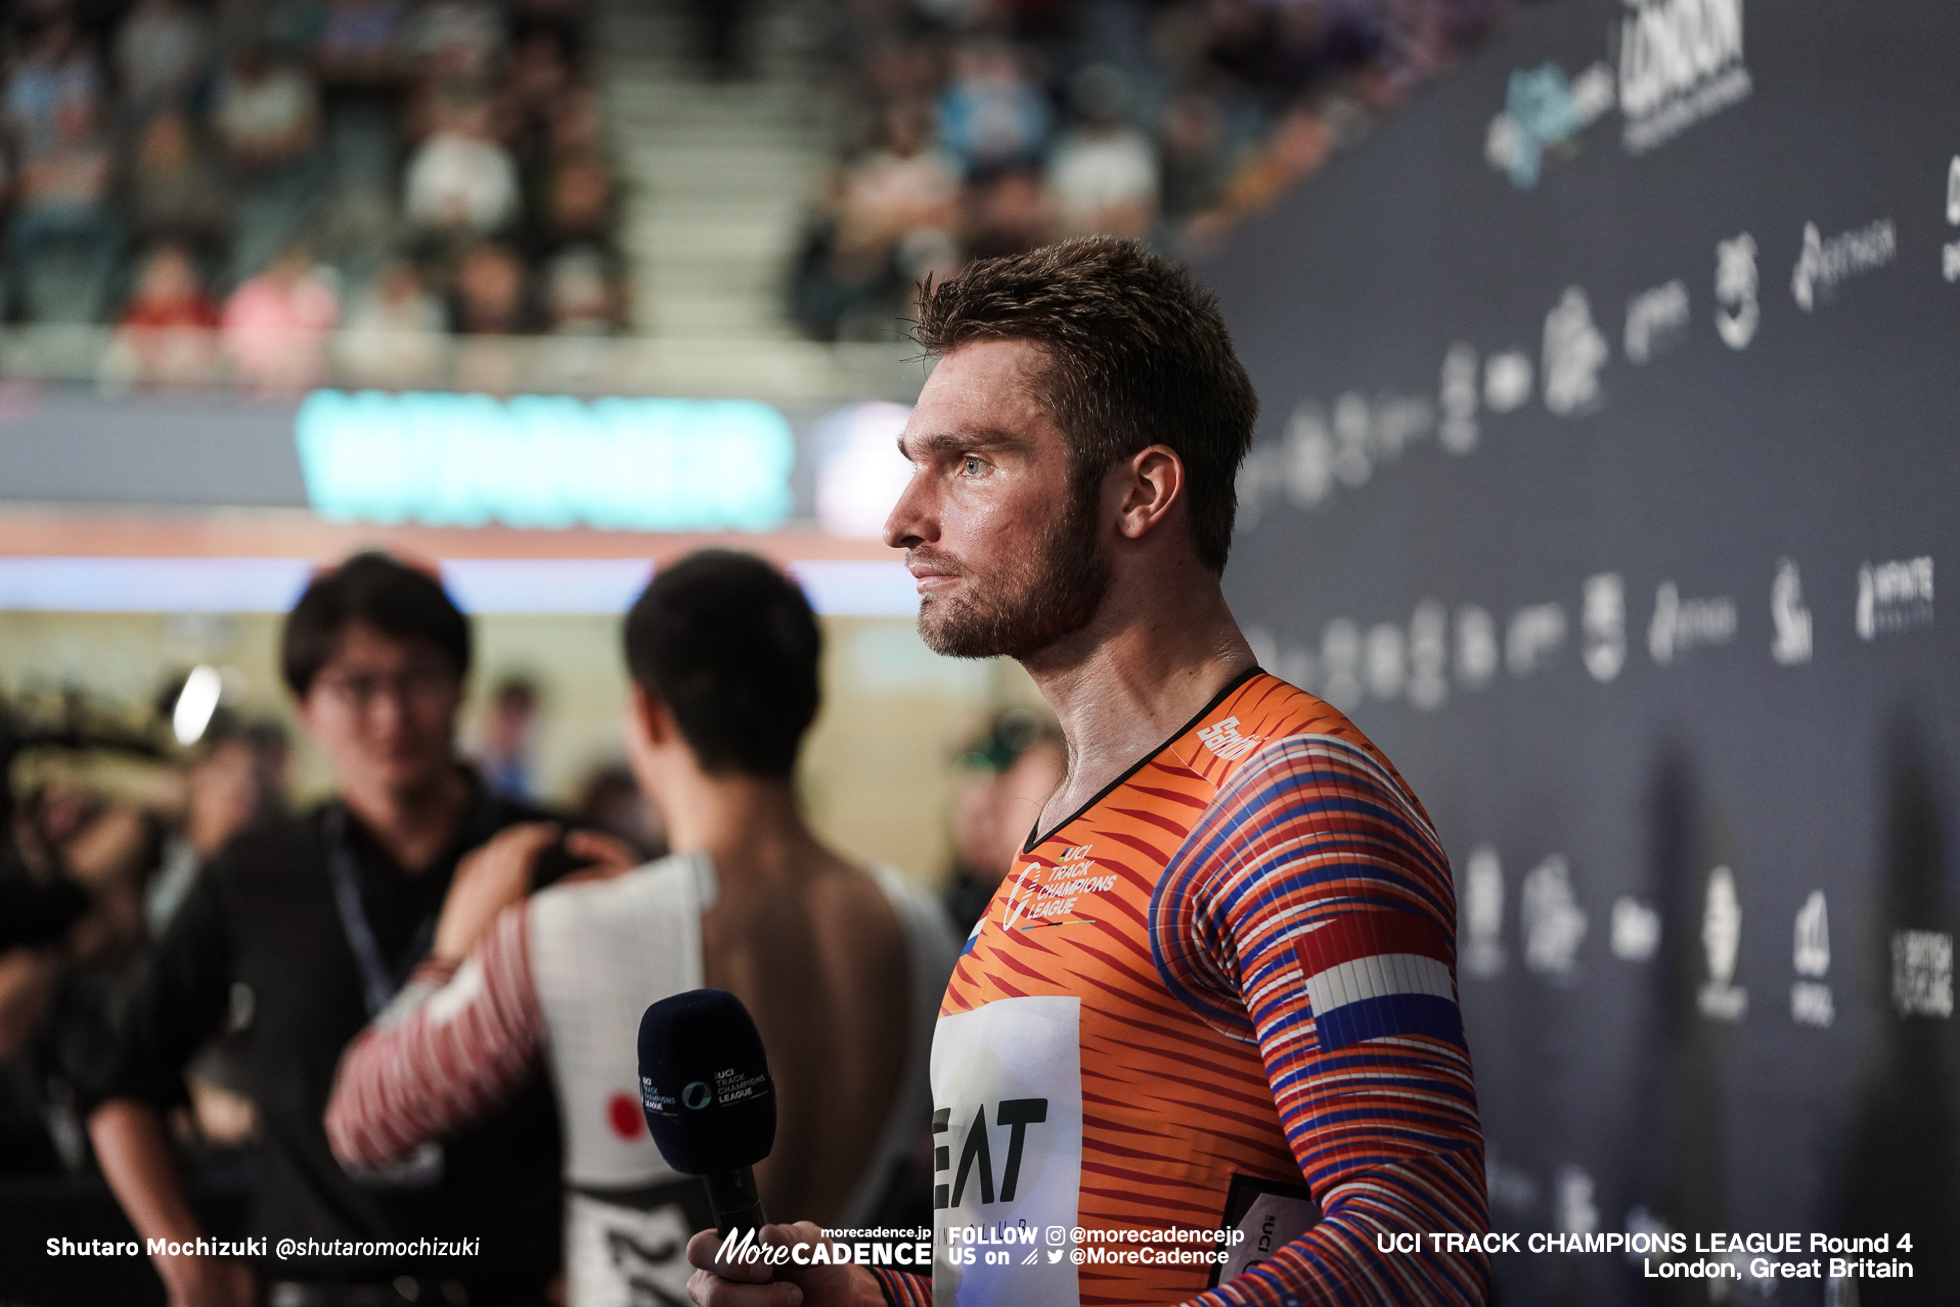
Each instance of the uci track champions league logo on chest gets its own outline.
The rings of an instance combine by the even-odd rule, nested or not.
[[[1088,923],[1094,919],[1083,915],[1077,908],[1082,900],[1115,889],[1116,877],[1103,871],[1090,856],[1093,844],[1066,847],[1053,867],[1044,868],[1037,860],[1025,862],[1011,892],[1003,904],[1001,923],[1003,930],[1033,929],[1045,926]]]
[[[1609,54],[1570,78],[1556,62],[1511,73],[1504,110],[1491,120],[1485,142],[1486,160],[1520,189],[1534,189],[1547,162],[1577,154],[1583,133],[1617,104],[1622,114],[1621,144],[1628,154],[1639,155],[1661,146],[1699,122],[1747,99],[1754,87],[1743,57],[1743,0],[1623,0],[1609,37]]]

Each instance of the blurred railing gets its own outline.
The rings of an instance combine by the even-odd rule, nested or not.
[[[511,337],[361,330],[248,340],[240,351],[215,332],[184,328],[134,330],[82,325],[0,328],[0,380],[82,385],[118,395],[144,391],[231,391],[252,394],[296,394],[318,387],[592,395],[671,395],[819,402],[865,398],[913,399],[924,376],[909,347],[899,344],[825,344],[796,340],[736,340],[577,336]]]

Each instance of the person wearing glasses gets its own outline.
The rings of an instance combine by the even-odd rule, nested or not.
[[[338,795],[303,815],[262,820],[238,833],[205,868],[125,997],[88,1125],[103,1172],[140,1236],[189,1245],[190,1252],[153,1258],[175,1307],[241,1307],[261,1300],[287,1307],[400,1302],[541,1304],[561,1263],[558,1127],[549,1088],[539,1083],[472,1127],[383,1170],[343,1169],[331,1151],[321,1123],[340,1053],[440,941],[435,926],[451,880],[465,856],[506,857],[512,845],[556,838],[550,827],[534,825],[480,850],[497,832],[544,815],[494,794],[456,759],[456,724],[471,653],[470,625],[434,579],[381,553],[362,553],[313,581],[285,620],[281,667],[304,726],[332,768]],[[269,1240],[243,1261],[196,1242],[202,1232],[174,1160],[166,1113],[184,1098],[183,1067],[212,1035],[243,1029],[263,1137],[248,1235]],[[424,1239],[478,1241],[471,1256],[401,1257],[348,1246]],[[604,863],[624,855],[592,835],[573,834],[569,850]],[[268,1256],[283,1238],[300,1241],[299,1256]]]

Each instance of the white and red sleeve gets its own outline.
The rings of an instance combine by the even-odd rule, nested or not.
[[[373,1167],[397,1161],[421,1145],[483,1118],[513,1097],[540,1067],[544,1046],[544,1023],[530,965],[528,902],[506,908],[461,966],[431,961],[420,966],[397,1001],[351,1043],[341,1059],[324,1123],[333,1154],[344,1164]]]

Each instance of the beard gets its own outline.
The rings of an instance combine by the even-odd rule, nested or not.
[[[1094,618],[1109,587],[1109,566],[1097,536],[1100,484],[1093,479],[1087,486],[1072,486],[1066,511],[1044,529],[1035,549],[990,572],[978,572],[950,556],[921,545],[908,552],[908,561],[926,561],[954,573],[965,581],[958,598],[927,595],[919,610],[919,632],[925,644],[937,655],[965,658],[1009,657],[1022,660],[1083,629]]]

